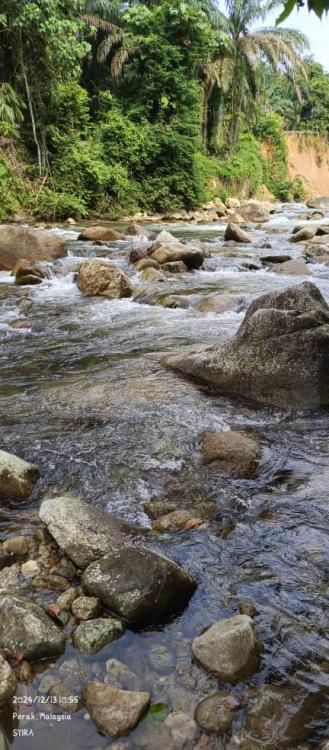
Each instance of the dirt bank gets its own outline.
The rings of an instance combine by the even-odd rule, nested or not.
[[[304,182],[307,198],[311,198],[323,195],[329,195],[329,147],[324,138],[314,134],[292,133],[287,133],[288,157],[288,172],[290,180],[299,176]]]

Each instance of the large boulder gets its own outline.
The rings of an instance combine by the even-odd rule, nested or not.
[[[245,615],[235,615],[235,616],[217,621],[203,633],[193,641],[192,648],[193,658],[207,670],[222,680],[229,682],[235,682],[255,670],[258,664],[259,646],[253,630],[251,618]]]
[[[12,669],[8,663],[0,653],[0,708],[9,702],[12,698],[15,692],[16,688],[16,679]]]
[[[82,696],[91,718],[102,733],[114,739],[127,735],[138,723],[142,717],[150,702],[150,696],[147,692],[124,691],[112,686],[97,682],[87,683],[83,690]]]
[[[114,241],[121,240],[125,239],[125,235],[110,227],[95,226],[91,226],[84,229],[79,235],[77,239],[81,241],[100,242],[109,242]]]
[[[162,363],[193,378],[209,383],[223,393],[247,397],[255,401],[285,408],[300,407],[308,408],[329,405],[329,308],[318,288],[309,281],[299,285],[263,295],[252,302],[236,335],[223,345],[201,348],[188,353],[166,357]]]
[[[127,547],[119,552],[110,553],[99,560],[91,564],[85,571],[82,578],[82,585],[87,594],[98,596],[109,609],[113,613],[132,624],[140,626],[161,622],[165,620],[176,611],[181,610],[188,601],[196,588],[196,581],[174,562],[147,549]]]
[[[309,208],[320,209],[329,210],[329,196],[322,196],[317,198],[309,199],[306,204]]]
[[[154,242],[148,252],[149,255],[161,265],[180,261],[184,262],[188,269],[196,269],[201,267],[204,261],[205,256],[203,250],[195,245],[185,244],[181,242],[175,237],[165,230],[164,230],[157,235]]]
[[[21,226],[0,225],[0,270],[11,270],[19,259],[23,258],[30,262],[43,261],[51,261],[64,256],[66,252],[64,240],[57,235],[49,231],[39,230]]]
[[[5,497],[13,497],[19,499],[24,499],[29,497],[33,490],[34,485],[39,477],[39,469],[33,464],[29,463],[13,454],[0,450],[0,496]]]
[[[120,524],[114,517],[101,509],[90,505],[78,498],[67,496],[63,496],[44,500],[41,505],[39,513],[41,519],[46,525],[49,531],[60,547],[79,568],[84,568],[107,552],[116,550],[121,548],[124,538]]]
[[[12,270],[12,273],[15,277],[15,283],[20,286],[27,285],[35,285],[41,283],[44,279],[48,277],[47,272],[38,265],[29,261],[25,259],[19,259],[15,264]]]
[[[250,201],[239,206],[239,213],[245,221],[259,223],[263,223],[268,221],[270,217],[268,209],[268,205],[262,203],[254,200],[250,200]]]
[[[19,653],[29,660],[39,660],[59,656],[64,652],[65,644],[65,637],[62,632],[37,604],[24,598],[4,592],[0,596],[0,608],[1,612],[0,623],[0,648],[5,648],[15,653]]]
[[[289,240],[292,243],[296,243],[306,241],[312,239],[316,235],[317,231],[317,227],[313,225],[308,225],[310,226],[295,227],[291,236]]]
[[[82,263],[79,269],[77,281],[77,286],[82,293],[87,296],[101,296],[110,299],[126,298],[132,296],[132,287],[128,278],[120,269],[107,261],[94,259]]]

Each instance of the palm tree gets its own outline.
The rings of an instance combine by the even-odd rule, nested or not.
[[[218,10],[218,24],[221,28],[221,43],[219,51],[203,68],[205,96],[205,115],[204,120],[205,142],[208,147],[213,147],[218,139],[218,131],[221,114],[224,109],[228,113],[230,122],[229,126],[228,141],[229,149],[235,145],[238,133],[240,113],[247,110],[251,102],[256,101],[261,87],[261,62],[267,62],[275,73],[280,73],[293,82],[295,72],[300,73],[305,79],[307,75],[301,57],[302,52],[309,47],[305,36],[296,30],[273,27],[255,28],[257,22],[265,20],[267,14],[277,3],[270,0],[226,0],[227,16]],[[223,32],[226,36],[226,42],[223,46]]]

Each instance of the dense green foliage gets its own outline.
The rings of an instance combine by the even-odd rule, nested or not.
[[[234,193],[253,196],[264,184],[275,196],[285,198],[302,191],[300,187],[287,184],[284,128],[310,129],[328,136],[329,79],[318,64],[300,59],[307,42],[298,32],[255,27],[265,19],[271,0],[226,0],[227,15],[220,13],[214,0],[127,0],[2,0],[0,18],[0,219],[22,209],[50,219],[105,214],[112,217],[140,209],[151,211],[196,207],[212,197]]]

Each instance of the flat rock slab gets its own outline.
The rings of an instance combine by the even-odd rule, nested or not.
[[[64,652],[65,644],[65,636],[61,631],[37,604],[24,598],[5,593],[0,595],[0,647],[9,649],[15,653],[22,653],[25,658],[32,661],[59,656]]]
[[[122,622],[114,618],[97,618],[99,619],[89,620],[84,622],[80,622],[73,634],[73,641],[75,646],[82,654],[91,655],[100,651],[106,645],[122,635],[125,631],[125,627]]]
[[[163,364],[195,379],[207,382],[225,395],[246,397],[254,401],[286,408],[309,408],[329,405],[329,308],[319,289],[309,281],[283,290],[262,295],[252,302],[236,335],[223,345],[199,348],[193,351],[163,358]]]
[[[234,682],[241,678],[245,673],[253,671],[257,663],[257,644],[252,625],[252,619],[245,615],[237,615],[216,622],[208,629],[193,641],[192,648],[193,657],[208,671],[224,681]]]
[[[98,682],[87,683],[83,691],[83,699],[92,719],[96,725],[97,729],[113,739],[125,736],[136,726],[146,710],[150,702],[150,695],[145,692],[126,691]]]
[[[178,565],[171,560],[145,548],[138,548],[128,547],[118,552],[111,553],[91,564],[84,573],[82,579],[82,585],[87,594],[99,597],[108,608],[119,617],[136,626],[144,626],[165,621],[176,611],[180,610],[186,605],[196,588],[197,584],[195,580]]]
[[[13,497],[19,499],[26,499],[31,495],[34,485],[39,477],[39,471],[37,466],[26,461],[13,454],[0,450],[0,496],[5,497]]]
[[[80,499],[68,496],[62,496],[42,501],[39,513],[40,518],[46,525],[49,531],[60,547],[79,568],[85,568],[96,559],[101,557],[107,552],[119,549],[123,546],[125,538],[122,532],[120,523],[112,516],[101,509],[88,504]]]

